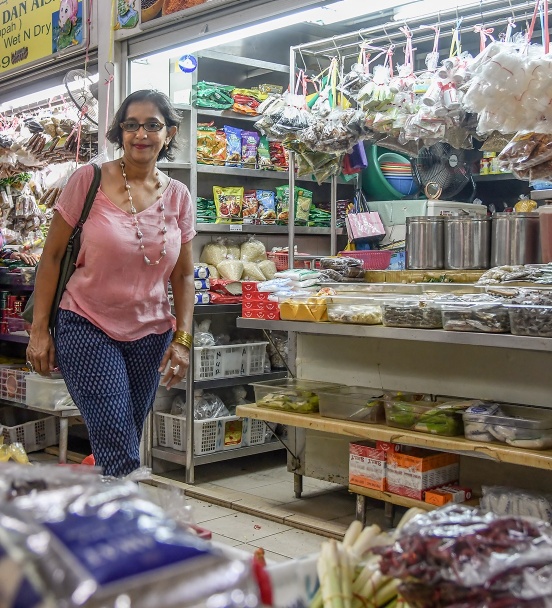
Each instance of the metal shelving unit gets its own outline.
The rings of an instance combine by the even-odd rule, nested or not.
[[[264,444],[233,449],[215,453],[195,456],[194,460],[196,465],[206,464],[224,461],[230,459],[260,454],[283,449],[281,443],[277,440],[273,440]],[[168,462],[185,466],[186,464],[186,453],[165,447],[156,447],[152,449],[152,457]]]
[[[478,174],[474,174],[473,178],[475,182],[479,182],[486,183],[484,182],[507,181],[513,181],[511,180],[520,181],[513,174],[509,173],[503,173],[499,174],[484,174],[482,175]]]
[[[267,330],[276,330],[309,334],[366,338],[382,338],[394,340],[402,340],[451,344],[459,344],[476,346],[546,352],[552,352],[552,339],[546,338],[519,336],[507,334],[498,334],[467,332],[458,332],[435,329],[420,329],[398,328],[379,326],[327,323],[317,323],[294,321],[269,321],[253,319],[238,318],[237,326],[243,328],[253,328]]]
[[[151,465],[154,458],[163,461],[186,467],[186,483],[194,483],[195,475],[195,467],[204,464],[272,451],[283,448],[281,443],[276,440],[263,444],[221,451],[210,454],[198,455],[194,454],[194,424],[186,424],[185,452],[159,446],[153,447],[153,424],[150,415],[149,420],[149,428],[146,436],[150,439],[146,450],[148,454],[146,459]],[[191,356],[187,379],[173,388],[186,391],[186,420],[194,420],[194,391],[200,389],[206,390],[248,384],[259,381],[280,379],[288,376],[286,371],[277,371],[247,376],[226,377],[206,380],[194,380],[194,357]],[[241,311],[241,304],[215,305],[195,305],[194,310],[194,317],[209,315],[228,315],[238,316]]]
[[[289,230],[288,226],[270,225],[236,224],[223,224],[207,223],[203,224],[199,223],[196,229],[198,233],[221,233],[238,232],[261,235],[262,234],[272,235],[279,234],[288,234]],[[331,228],[323,228],[303,226],[295,226],[295,233],[299,235],[330,235]],[[345,228],[336,228],[338,235],[346,234]]]

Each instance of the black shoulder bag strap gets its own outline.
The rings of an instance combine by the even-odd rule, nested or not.
[[[80,238],[83,226],[89,214],[100,184],[101,178],[101,168],[93,163],[94,175],[86,197],[80,219],[73,229],[60,265],[60,271],[57,286],[52,305],[49,322],[50,331],[54,334],[55,323],[59,306],[67,284],[75,269],[76,262],[80,248]],[[34,291],[29,298],[22,316],[27,322],[32,323],[34,307]]]

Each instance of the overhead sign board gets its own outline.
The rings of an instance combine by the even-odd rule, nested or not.
[[[15,71],[28,64],[38,64],[51,57],[83,46],[85,39],[85,10],[83,0],[0,0],[0,77],[9,72]]]

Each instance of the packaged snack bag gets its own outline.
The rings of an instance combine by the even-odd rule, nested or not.
[[[227,148],[227,156],[225,166],[240,167],[242,166],[241,158],[242,160],[242,130],[238,128],[225,125],[224,130],[226,136]]]
[[[276,219],[276,201],[274,192],[267,190],[257,190],[256,192],[259,205],[259,210],[258,214],[261,222],[261,224],[274,224]]]
[[[241,216],[243,203],[244,187],[227,187],[213,186],[213,192],[217,213],[217,218],[216,223],[241,223]]]
[[[260,137],[257,132],[249,131],[242,131],[241,138],[241,157],[243,162],[243,166],[252,168],[256,168],[257,164],[257,153]]]
[[[256,223],[258,218],[259,206],[259,202],[257,198],[257,190],[249,190],[244,192],[242,211],[243,223]]]

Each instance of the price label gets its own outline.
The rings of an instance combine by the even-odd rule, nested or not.
[[[230,224],[230,231],[233,232],[242,232],[243,228],[244,227],[240,224]]]

